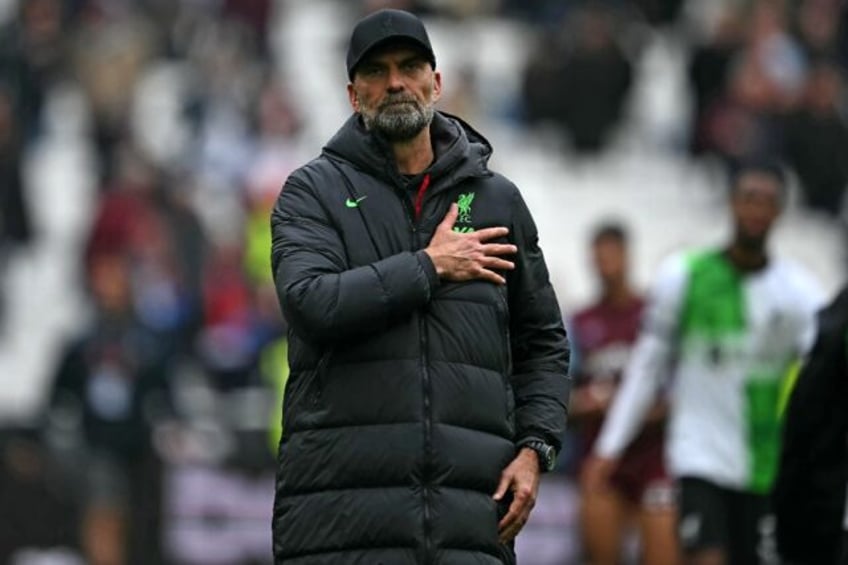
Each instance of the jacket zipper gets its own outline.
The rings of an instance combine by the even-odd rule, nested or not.
[[[432,460],[432,425],[431,386],[428,365],[428,330],[425,315],[419,314],[419,329],[421,352],[421,365],[423,389],[424,427],[424,443],[425,467],[423,475],[425,482],[422,492],[423,496],[425,555],[425,563],[433,562],[431,507],[429,484],[430,467]],[[424,177],[418,190],[414,207],[413,243],[415,250],[421,246],[420,232],[417,228],[421,215],[425,193],[430,183],[430,176],[428,172]]]
[[[424,461],[422,493],[423,505],[424,563],[430,563],[432,559],[431,504],[429,488],[429,479],[431,459],[432,441],[431,389],[427,361],[427,328],[424,316],[419,313],[419,329],[421,353],[420,358],[420,367],[422,376],[423,404],[424,419],[423,423],[424,433],[423,443],[424,451]],[[419,194],[414,205],[410,200],[407,192],[401,188],[399,192],[406,214],[411,233],[412,250],[417,250],[420,245],[417,223],[423,203],[423,194],[429,184],[429,175],[427,175],[423,183],[423,190],[419,188]]]
[[[424,316],[420,314],[419,321],[420,340],[422,351],[420,358],[422,371],[424,419],[424,445],[425,465],[423,474],[424,482],[422,491],[423,495],[424,533],[425,547],[425,563],[432,562],[432,542],[429,480],[430,474],[430,466],[432,459],[432,433],[431,394],[429,374],[427,363],[427,326]]]
[[[430,183],[431,178],[429,173],[426,173],[422,180],[417,191],[414,205],[415,221],[419,221],[421,212],[423,207],[423,200]]]

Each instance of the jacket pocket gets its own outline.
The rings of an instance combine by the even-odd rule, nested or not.
[[[503,359],[503,367],[502,376],[504,388],[506,405],[505,407],[510,429],[514,429],[514,396],[511,384],[511,377],[513,372],[510,327],[510,315],[507,301],[502,290],[499,288],[497,292],[498,298],[497,304],[499,328]]]
[[[499,327],[503,357],[503,373],[508,378],[512,372],[512,357],[510,327],[510,314],[507,301],[502,290],[498,288],[497,293],[497,306]]]
[[[286,435],[302,427],[314,418],[314,414],[321,404],[324,374],[330,359],[330,352],[326,351],[320,358],[314,369],[301,371],[296,374],[291,375],[287,383],[283,403],[283,434]]]
[[[308,398],[309,402],[313,407],[317,407],[321,402],[326,379],[326,375],[332,355],[332,349],[327,349],[322,355],[317,365],[311,384]]]

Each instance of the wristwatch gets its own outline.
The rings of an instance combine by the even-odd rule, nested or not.
[[[543,472],[548,472],[554,469],[556,462],[556,451],[554,447],[539,439],[531,439],[523,441],[519,444],[519,448],[527,448],[531,449],[537,454],[539,462],[540,470]]]

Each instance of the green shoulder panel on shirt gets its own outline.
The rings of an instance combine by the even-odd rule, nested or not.
[[[712,341],[744,333],[746,324],[745,315],[744,292],[741,277],[719,250],[710,250],[694,254],[688,258],[689,281],[683,304],[681,326],[684,338],[693,337]]]

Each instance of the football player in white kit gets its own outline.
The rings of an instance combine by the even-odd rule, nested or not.
[[[677,254],[663,264],[650,297],[641,333],[624,375],[622,387],[610,410],[590,462],[589,476],[600,485],[607,479],[650,408],[663,378],[671,378],[669,425],[665,449],[668,468],[678,485],[678,532],[685,562],[692,565],[749,565],[777,563],[773,519],[768,498],[776,473],[780,438],[778,400],[780,387],[791,364],[809,347],[815,331],[814,314],[823,301],[819,288],[798,266],[767,252],[768,235],[785,202],[785,182],[781,169],[769,162],[743,164],[732,176],[730,202],[734,232],[728,245]]]

